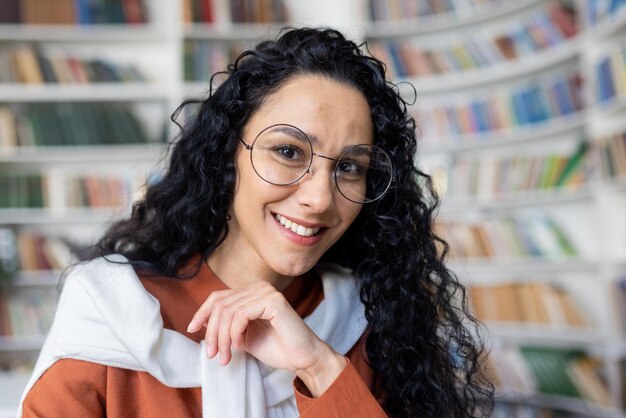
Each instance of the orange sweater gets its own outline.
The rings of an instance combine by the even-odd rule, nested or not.
[[[23,417],[105,417],[114,418],[137,417],[202,417],[201,388],[174,388],[166,386],[148,373],[113,367],[72,359],[61,359],[49,368],[34,385],[23,402]],[[350,363],[320,398],[313,398],[299,378],[294,380],[294,390],[300,417],[337,417],[356,416],[366,418],[380,418],[386,416],[371,390],[374,386],[374,376],[366,361],[363,336],[347,355]],[[168,278],[139,276],[146,290],[159,300],[164,327],[178,332],[197,342],[205,337],[202,331],[190,335],[185,331],[193,315],[212,291],[226,289],[225,285],[203,262],[200,269],[192,279],[178,282]],[[304,317],[312,313],[323,298],[321,279],[315,275],[308,275],[295,280],[282,292],[300,316]]]

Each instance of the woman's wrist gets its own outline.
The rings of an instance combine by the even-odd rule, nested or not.
[[[333,350],[330,346],[326,345],[324,353],[316,364],[307,369],[296,370],[296,375],[310,391],[313,397],[320,397],[345,368],[348,363],[346,358]]]

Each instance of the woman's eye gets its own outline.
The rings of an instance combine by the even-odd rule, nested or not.
[[[358,176],[363,174],[364,170],[362,166],[358,163],[354,161],[344,160],[338,163],[339,172],[342,174],[347,174],[353,176]]]
[[[301,152],[297,149],[293,147],[289,146],[282,146],[280,147],[276,147],[275,151],[282,157],[289,160],[297,160],[301,159]]]

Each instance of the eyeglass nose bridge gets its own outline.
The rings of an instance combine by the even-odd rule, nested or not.
[[[334,158],[313,152],[311,154],[311,158],[308,165],[306,170],[302,177],[307,174],[311,174],[311,168],[313,164],[313,160],[315,156],[319,157],[326,160],[334,162],[332,172],[331,170],[332,179],[336,181],[336,170],[337,164],[339,161],[339,159]]]

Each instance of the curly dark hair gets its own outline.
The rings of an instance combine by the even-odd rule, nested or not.
[[[367,357],[384,395],[383,406],[389,415],[400,417],[463,417],[489,415],[493,401],[493,387],[485,377],[483,365],[484,349],[476,331],[478,324],[468,311],[465,289],[443,263],[449,248],[433,231],[434,217],[439,202],[430,177],[415,167],[414,158],[417,148],[416,127],[396,86],[385,79],[385,65],[367,54],[334,29],[287,29],[274,41],[266,41],[243,53],[229,66],[222,84],[203,101],[186,100],[171,117],[175,122],[182,108],[192,102],[200,105],[173,146],[167,171],[162,179],[148,188],[145,198],[134,205],[131,217],[114,224],[99,242],[100,254],[120,253],[126,256],[135,268],[180,279],[176,271],[199,253],[206,259],[228,234],[229,207],[233,199],[236,178],[235,157],[239,142],[238,138],[247,122],[268,96],[293,77],[307,74],[324,76],[354,87],[363,93],[369,105],[374,128],[374,143],[389,152],[394,165],[394,182],[383,199],[364,206],[354,223],[321,260],[351,268],[360,280],[360,293],[369,325],[366,340]]]

